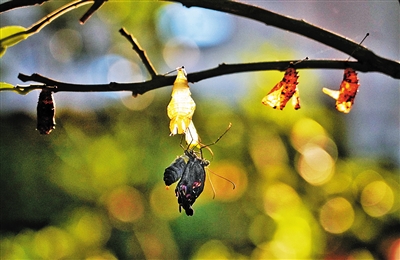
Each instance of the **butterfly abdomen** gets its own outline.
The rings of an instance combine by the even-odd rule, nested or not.
[[[166,186],[169,186],[177,181],[181,178],[186,166],[186,162],[184,158],[181,156],[182,157],[178,157],[170,166],[165,169],[164,176],[164,181]]]

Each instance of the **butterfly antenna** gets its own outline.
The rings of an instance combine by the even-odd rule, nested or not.
[[[232,181],[227,178],[215,173],[215,172],[212,171],[208,169],[209,171],[210,172],[215,175],[227,181],[232,184],[233,190],[236,188],[236,184]]]
[[[369,35],[369,33],[366,33],[366,34],[359,44],[357,46],[349,56],[347,60],[345,61],[349,61],[349,60],[354,53],[358,48],[364,41]]]
[[[230,122],[227,128],[222,135],[219,136],[214,142],[207,145],[203,145],[203,147],[206,147],[214,145],[229,131],[232,126],[232,122],[231,124]]]
[[[229,123],[228,127],[227,128],[222,135],[221,135],[212,143],[206,145],[202,144],[201,143],[201,147],[200,150],[202,156],[202,149],[205,148],[209,151],[213,158],[214,155],[210,147],[209,146],[215,145],[230,129],[232,127],[232,123]]]
[[[202,159],[203,157],[202,149],[205,148],[209,151],[212,157],[211,161],[212,159],[213,161],[214,155],[214,154],[211,148],[205,145],[200,148],[200,154]]]
[[[181,137],[180,146],[183,150],[187,150],[189,148],[185,148],[182,143],[183,143],[184,138],[183,134]]]
[[[216,193],[213,183],[211,179],[211,177],[207,179],[209,180],[212,190],[213,194],[213,199],[215,199]],[[209,170],[212,174],[213,172],[208,169],[208,172]]]

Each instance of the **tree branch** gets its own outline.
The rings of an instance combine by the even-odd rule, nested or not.
[[[366,67],[370,71],[376,71],[393,77],[400,80],[400,62],[380,57],[370,50],[346,38],[334,33],[313,25],[303,20],[298,20],[272,12],[256,6],[229,0],[165,0],[163,1],[177,2],[189,7],[195,6],[237,15],[261,22],[267,25],[290,31],[304,36],[348,54],[356,59]],[[7,6],[13,6],[17,7],[26,6],[34,4],[39,4],[47,0],[13,0],[0,5],[0,11],[9,10]],[[89,15],[99,8],[106,0],[97,0],[90,10],[81,18],[81,21],[87,20],[85,15]]]
[[[84,5],[89,4],[95,0],[77,0],[75,1],[70,3],[54,11],[37,22],[30,27],[23,31],[18,32],[14,34],[12,34],[4,38],[0,38],[0,46],[3,47],[3,43],[19,37],[25,35],[24,39],[32,35],[37,33],[44,27],[62,15],[76,8],[78,8]],[[4,46],[7,47],[7,45]]]
[[[145,52],[140,46],[135,37],[134,39],[125,29],[126,28],[121,28],[119,31],[123,37],[124,36],[132,45],[133,50],[137,53],[148,71],[152,78],[155,78],[157,75],[157,73],[154,67],[151,63]]]
[[[94,2],[94,0],[76,0],[56,10],[39,21],[30,27],[26,32],[28,34],[32,34],[38,32],[45,26],[62,15],[70,11],[75,8],[78,8],[84,5]]]
[[[196,0],[165,0],[172,2],[177,2],[181,3],[185,6],[190,7],[195,6],[223,12],[245,17],[253,20],[261,22],[267,25],[276,27],[296,33],[312,39],[343,52],[357,59],[369,71],[376,71],[394,77],[392,78],[400,79],[400,63],[396,61],[387,59],[379,56],[366,48],[346,38],[334,33],[313,25],[303,20],[297,20],[289,17],[274,13],[256,6],[228,0],[204,0],[200,1]]]
[[[79,20],[81,24],[84,24],[93,14],[96,11],[108,0],[94,0],[94,3],[83,16]]]
[[[296,69],[342,69],[349,67],[362,72],[380,72],[398,79],[400,78],[400,63],[377,56],[373,52],[362,46],[341,36],[310,24],[302,20],[297,20],[274,13],[258,7],[232,1],[224,0],[168,0],[166,1],[179,2],[188,7],[192,6],[196,6],[233,14],[249,18],[270,25],[297,33],[310,38],[346,53],[354,58],[358,59],[358,62],[352,62],[340,60],[307,60],[295,65]],[[47,87],[54,86],[53,92],[57,92],[64,91],[68,92],[111,91],[131,91],[133,95],[143,94],[151,90],[167,86],[172,85],[175,79],[175,76],[158,75],[150,61],[135,39],[122,28],[119,32],[130,42],[151,75],[152,79],[144,82],[128,83],[120,83],[112,82],[108,84],[86,85],[61,82],[36,74],[29,76],[23,74],[19,74],[18,78],[25,82],[32,81],[45,84]],[[210,78],[235,73],[244,72],[274,70],[285,70],[291,61],[279,61],[277,62],[265,62],[234,64],[221,64],[217,67],[211,69],[188,74],[188,81],[193,83]],[[21,93],[25,91],[25,93],[36,88],[41,88],[41,85],[32,85],[28,86],[16,86]],[[86,4],[94,0],[80,0],[72,4]],[[39,23],[29,29],[31,30],[44,25]],[[51,18],[46,18],[45,23]]]
[[[12,1],[5,2],[1,4],[0,5],[0,13],[8,11],[14,9],[22,7],[24,7],[32,5],[40,5],[45,2],[50,1],[48,0],[10,0]]]
[[[26,82],[30,81],[42,83],[48,86],[56,86],[52,92],[94,92],[131,91],[133,95],[142,94],[152,90],[172,85],[176,76],[168,76],[158,75],[150,80],[144,82],[126,83],[120,83],[112,82],[108,84],[95,84],[91,85],[67,83],[54,80],[35,73],[29,76],[21,73],[17,76],[21,81]],[[187,74],[188,81],[192,83],[211,78],[225,75],[243,72],[262,71],[276,70],[281,71],[285,70],[291,62],[297,62],[295,61],[280,61],[276,62],[265,62],[234,64],[223,64],[211,69]],[[366,69],[365,65],[358,62],[350,62],[341,60],[306,60],[294,65],[298,69],[343,69],[347,67],[350,67],[358,71],[365,72],[372,70]],[[21,90],[25,87],[23,86],[16,86]],[[35,85],[39,88],[44,88],[39,85]],[[31,86],[25,86],[31,88]]]

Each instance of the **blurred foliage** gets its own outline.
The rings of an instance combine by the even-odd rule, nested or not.
[[[204,157],[211,161],[206,177],[212,180],[216,193],[215,200],[209,181],[203,193],[193,206],[195,213],[191,218],[179,213],[173,185],[166,190],[163,180],[163,171],[178,156],[183,154],[179,136],[169,137],[168,120],[166,108],[170,98],[169,90],[156,90],[136,98],[124,97],[122,101],[108,102],[103,108],[82,112],[78,104],[74,110],[63,107],[57,110],[55,130],[48,136],[41,136],[35,130],[36,122],[32,114],[17,112],[0,114],[0,200],[1,210],[0,259],[274,259],[398,259],[400,252],[400,183],[398,166],[390,161],[350,157],[347,152],[352,143],[347,137],[346,126],[343,116],[319,103],[313,88],[302,88],[300,92],[302,109],[295,111],[289,105],[282,112],[261,105],[261,99],[283,76],[283,72],[252,73],[246,80],[249,91],[240,99],[225,103],[217,95],[205,98],[198,95],[202,89],[196,88],[192,95],[197,105],[193,120],[204,144],[212,143],[224,132],[230,122],[234,125],[225,136],[212,148],[214,156],[204,150]],[[49,47],[54,59],[66,62],[73,58],[110,53],[120,55],[140,64],[130,47],[117,32],[123,23],[135,36],[140,29],[140,41],[154,64],[162,64],[161,44],[154,35],[157,9],[152,1],[134,1],[115,6],[111,0],[88,21],[87,26],[101,21],[109,35],[104,38],[113,39],[106,52],[94,32],[78,32],[77,25],[70,23],[80,14],[67,14],[53,22],[54,37]],[[255,51],[237,54],[242,61],[257,60],[261,53],[270,59],[291,59],[297,54],[289,50],[281,52],[269,42]],[[301,71],[300,84],[306,86],[318,85],[318,75],[312,71]],[[69,37],[75,39],[69,50],[61,46]],[[42,7],[51,10],[57,8],[61,3],[54,1]],[[236,183],[236,190],[218,174]],[[87,101],[92,97],[90,93],[84,93]],[[55,93],[55,100],[64,96]],[[26,96],[35,95],[35,90]]]
[[[8,27],[4,27],[0,28],[0,36],[1,34],[0,41],[1,42],[0,49],[0,57],[3,56],[7,48],[18,43],[19,42],[27,38],[27,35],[23,34],[19,35],[18,34],[23,32],[27,29],[26,28],[19,26],[6,26]],[[16,35],[15,38],[11,36]]]
[[[193,218],[179,213],[173,187],[166,191],[163,181],[163,170],[182,152],[179,136],[169,137],[166,107],[169,97],[157,90],[153,102],[145,109],[137,111],[127,109],[121,102],[92,112],[78,113],[62,109],[58,114],[56,128],[50,136],[41,136],[34,130],[35,120],[29,115],[18,113],[1,116],[1,139],[1,258],[58,259],[63,258],[108,259],[131,259],[136,258],[159,259],[193,258],[200,259],[248,259],[329,258],[352,257],[356,258],[389,257],[390,250],[397,253],[400,236],[398,169],[388,163],[345,157],[338,149],[343,138],[335,138],[336,129],[331,126],[340,120],[321,106],[317,109],[276,111],[259,104],[253,105],[247,101],[233,109],[226,104],[197,99],[198,109],[194,121],[205,143],[214,141],[232,121],[233,127],[213,149],[214,157],[205,152],[205,157],[212,160],[208,177],[212,179],[216,192],[215,200],[209,184],[194,206],[195,212]],[[214,172],[236,182],[237,189],[233,190],[229,183],[213,174]],[[146,95],[131,100],[139,103]]]

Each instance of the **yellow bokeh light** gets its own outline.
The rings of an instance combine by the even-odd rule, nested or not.
[[[370,183],[374,181],[378,181],[383,180],[382,176],[377,172],[372,170],[367,170],[358,174],[354,179],[352,187],[355,196],[359,196],[357,195]]]
[[[35,236],[33,241],[36,254],[41,257],[45,259],[59,259],[66,258],[74,252],[75,248],[75,244],[72,238],[68,233],[63,230],[53,226],[49,226],[39,231]]]
[[[290,212],[293,212],[297,210],[301,204],[301,200],[296,191],[290,186],[283,183],[278,182],[270,185],[267,189],[264,195],[264,208],[267,214],[274,219],[278,219]]]
[[[350,260],[373,260],[375,259],[371,252],[365,249],[359,249],[357,250],[353,250],[350,254],[347,259]]]
[[[320,211],[320,222],[323,227],[326,231],[331,233],[338,234],[342,233],[348,230],[352,225],[354,221],[355,217],[354,209],[353,208],[349,201],[342,197],[337,197],[332,199],[331,199],[325,203],[322,207]]]
[[[155,185],[150,195],[150,202],[151,208],[155,214],[159,217],[168,219],[172,219],[176,218],[180,216],[178,204],[176,196],[174,191],[176,183],[172,185],[167,189],[164,183],[160,183]]]
[[[166,246],[161,240],[160,242],[160,238],[154,234],[150,233],[138,233],[137,236],[138,239],[144,254],[146,257],[146,259],[162,259],[162,255],[164,251]]]
[[[99,252],[95,252],[89,256],[84,259],[86,260],[117,260],[117,257],[112,254],[111,252],[107,251],[103,251]]]
[[[66,229],[75,239],[80,246],[87,247],[94,247],[103,245],[109,238],[111,234],[111,227],[105,217],[100,213],[96,211],[91,210],[87,208],[79,208],[72,213],[70,217],[70,222],[66,228]]]
[[[90,144],[87,148],[87,162],[90,168],[90,177],[91,184],[94,190],[101,193],[125,183],[126,183],[128,177],[127,174],[126,167],[128,159],[126,153],[116,145],[115,140],[110,136],[105,136]]]
[[[277,259],[277,258],[274,254],[272,248],[272,243],[270,242],[266,242],[259,245],[258,246],[258,247],[253,250],[251,257],[251,259],[258,259],[262,260],[267,259]]]
[[[326,194],[338,194],[344,192],[351,189],[351,186],[353,182],[353,178],[350,171],[351,170],[346,167],[345,163],[339,160],[335,164],[335,169],[331,172],[335,171],[332,177],[323,187]]]
[[[0,259],[28,259],[30,258],[28,250],[26,250],[27,244],[31,244],[32,239],[34,235],[34,231],[28,230],[30,231],[24,231],[18,234],[13,238],[8,239],[3,237],[0,241]]]
[[[140,95],[136,97],[132,97],[132,95],[130,94],[121,94],[120,97],[122,102],[124,106],[131,110],[133,110],[138,111],[143,110],[149,106],[153,101],[155,95],[154,92],[150,91],[151,92],[147,92],[143,95]]]
[[[180,66],[184,64],[186,68],[190,68],[195,66],[199,60],[201,52],[199,47],[197,45],[192,39],[181,37],[175,37],[168,40],[164,46],[163,53],[163,57],[165,62],[170,68],[174,68]]]
[[[133,188],[128,186],[122,186],[112,191],[107,197],[106,202],[108,211],[111,217],[117,220],[124,222],[133,222],[137,220],[143,216],[144,210],[143,200],[140,192]]]
[[[216,194],[215,199],[222,201],[232,201],[237,199],[243,194],[247,187],[247,175],[245,170],[239,166],[231,162],[227,161],[221,161],[216,164],[212,166],[212,170],[210,169],[206,169],[207,173],[207,178],[212,181]],[[212,193],[211,189],[212,189],[209,181],[208,181],[204,191],[207,195]],[[217,176],[217,174],[235,183],[236,187],[234,190],[232,183]]]
[[[393,239],[395,240],[391,243],[389,248],[387,252],[387,259],[390,260],[396,260],[400,259],[400,238],[396,238],[398,239]]]
[[[56,32],[51,38],[49,42],[49,48],[51,53],[54,58],[60,62],[64,62],[65,63],[71,61],[74,57],[78,57],[79,54],[82,49],[83,44],[81,35],[78,31],[70,29],[61,29]]]
[[[366,215],[364,211],[359,207],[355,207],[355,220],[351,228],[352,233],[360,240],[366,242],[371,242],[371,240],[375,238],[375,236],[379,231],[380,226],[374,225],[373,219]]]
[[[260,131],[252,134],[251,138],[250,149],[250,153],[253,160],[260,172],[263,172],[263,169],[267,168],[274,165],[283,165],[287,163],[288,159],[287,152],[284,143],[278,134],[272,133],[265,131]]]
[[[290,139],[293,146],[297,151],[302,152],[304,146],[308,144],[313,139],[318,136],[326,136],[326,134],[325,130],[320,124],[313,120],[309,118],[302,118],[296,122],[292,129]]]
[[[333,159],[325,150],[318,146],[314,145],[307,145],[303,150],[298,162],[298,170],[301,176],[309,183],[313,185],[320,185],[325,183],[329,181],[333,175],[334,161]]]
[[[218,259],[222,260],[227,259],[232,259],[232,256],[228,247],[218,240],[210,240],[205,243],[198,249],[193,258],[194,259]]]
[[[276,224],[272,219],[268,217],[264,214],[254,217],[248,231],[248,236],[250,239],[255,245],[259,245],[271,239],[273,233],[276,228]]]
[[[117,0],[111,0],[106,3],[108,4],[101,8],[95,13],[98,18],[103,22],[107,24],[120,24],[131,15],[134,11],[131,6],[129,1],[127,2],[123,2],[123,3]]]
[[[379,217],[384,215],[388,213],[392,207],[394,202],[394,197],[392,189],[383,181],[374,181],[367,185],[363,190],[361,194],[361,203],[364,210],[367,214],[373,217]]]
[[[276,258],[281,259],[305,259],[310,258],[311,251],[312,247],[312,234],[310,226],[308,222],[304,218],[297,216],[291,215],[287,215],[285,218],[278,221],[278,227],[274,235],[273,241],[271,243],[271,249]]]

